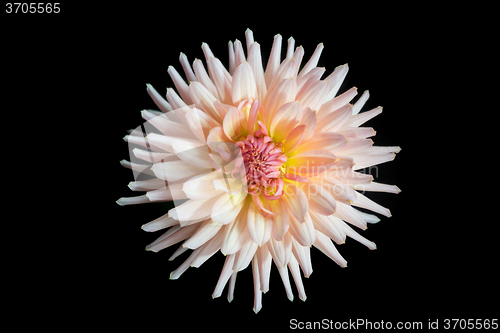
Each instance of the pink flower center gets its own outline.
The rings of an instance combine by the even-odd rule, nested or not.
[[[262,194],[263,197],[269,200],[275,200],[280,198],[283,194],[284,181],[282,176],[284,173],[284,169],[283,165],[288,159],[281,149],[282,143],[278,143],[272,142],[263,124],[259,121],[260,129],[255,132],[254,135],[249,135],[244,139],[235,143],[240,147],[243,159],[248,187],[248,193],[254,195]]]

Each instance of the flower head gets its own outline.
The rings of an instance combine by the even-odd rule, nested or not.
[[[342,267],[346,267],[346,260],[341,256],[332,242],[343,244],[347,235],[374,250],[376,245],[357,233],[350,225],[365,230],[368,223],[376,223],[380,218],[354,208],[359,207],[390,217],[390,211],[366,197],[364,191],[400,192],[397,186],[375,183],[372,176],[358,171],[393,159],[400,147],[376,147],[370,138],[376,134],[372,128],[359,126],[383,111],[381,107],[359,113],[369,96],[368,90],[353,105],[349,102],[357,95],[357,88],[352,88],[340,95],[336,95],[348,71],[348,64],[337,67],[327,78],[321,79],[326,69],[316,67],[324,45],[320,44],[299,73],[304,51],[302,47],[294,48],[294,40],[289,38],[286,58],[281,62],[281,36],[276,34],[265,72],[262,63],[259,44],[254,42],[252,31],[246,30],[247,53],[246,57],[241,42],[229,43],[229,70],[215,57],[206,43],[202,45],[208,69],[208,74],[201,60],[195,60],[192,66],[181,52],[180,61],[189,85],[172,66],[168,71],[177,90],[167,89],[166,101],[148,84],[147,91],[161,111],[143,111],[145,133],[140,126],[124,138],[132,146],[142,146],[131,151],[131,158],[141,159],[142,163],[121,162],[133,170],[137,180],[128,184],[132,190],[148,192],[144,195],[117,200],[122,205],[173,200],[176,206],[163,216],[142,226],[147,231],[168,230],[145,249],[155,251],[183,242],[171,259],[190,249],[194,250],[184,263],[170,274],[174,280],[191,266],[198,267],[219,250],[227,257],[212,297],[218,297],[230,278],[236,280],[236,273],[252,264],[255,297],[254,312],[261,310],[261,294],[269,289],[271,261],[277,266],[289,299],[293,300],[288,271],[290,270],[302,300],[306,298],[299,267],[307,278],[312,272],[310,245],[316,247]],[[232,299],[235,283],[230,283],[228,300]],[[139,180],[138,175],[149,174],[151,179]]]

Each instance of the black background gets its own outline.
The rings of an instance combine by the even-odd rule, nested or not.
[[[458,111],[448,104],[458,93],[448,88],[459,81],[449,57],[463,44],[457,22],[440,25],[441,14],[407,6],[403,8],[327,7],[314,4],[267,6],[254,4],[201,6],[193,3],[158,7],[147,5],[94,6],[62,5],[61,15],[3,15],[2,48],[6,104],[7,158],[24,172],[14,187],[22,198],[13,234],[17,251],[8,257],[12,287],[19,291],[11,309],[16,313],[44,313],[36,323],[54,325],[77,327],[112,329],[133,327],[134,331],[188,329],[288,329],[291,318],[303,321],[365,319],[376,321],[422,321],[426,328],[428,320],[451,318],[493,318],[497,314],[491,304],[498,296],[496,264],[499,252],[488,238],[488,228],[474,206],[485,196],[466,188],[468,181],[457,176],[465,163],[469,169],[477,159],[463,156],[464,144],[461,134],[450,125],[448,114]],[[359,95],[368,88],[371,96],[363,111],[382,105],[383,113],[366,124],[376,129],[375,145],[397,145],[403,148],[394,161],[379,166],[377,182],[399,185],[401,194],[374,193],[369,197],[389,208],[393,214],[360,233],[378,245],[374,252],[351,239],[337,247],[349,264],[343,269],[312,247],[313,275],[303,280],[308,301],[300,301],[292,279],[295,301],[289,302],[275,266],[271,272],[270,291],[262,297],[263,308],[256,316],[253,312],[253,282],[250,268],[238,273],[234,299],[230,305],[226,300],[227,288],[219,299],[211,298],[225,259],[219,252],[199,268],[189,268],[179,280],[169,280],[169,274],[188,257],[186,253],[172,262],[167,261],[177,246],[155,253],[144,251],[144,247],[162,233],[146,234],[139,226],[167,212],[168,203],[119,207],[115,202],[120,197],[137,195],[126,187],[133,178],[131,170],[120,167],[119,160],[129,159],[124,134],[142,123],[141,109],[157,109],[145,90],[148,82],[162,94],[173,85],[166,70],[172,64],[181,72],[178,55],[183,51],[191,62],[196,58],[204,59],[200,44],[207,42],[217,57],[227,66],[227,41],[238,39],[245,43],[245,29],[251,28],[262,49],[265,66],[275,33],[282,34],[284,49],[290,35],[305,49],[305,62],[319,43],[326,45],[318,66],[326,67],[326,76],[337,66],[348,63],[350,70],[339,92],[357,86]]]

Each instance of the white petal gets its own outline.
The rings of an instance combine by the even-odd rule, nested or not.
[[[211,198],[199,200],[189,200],[174,208],[169,211],[169,216],[175,219],[180,221],[181,226],[184,226],[199,222],[200,222],[211,217],[212,209],[213,204],[220,198],[216,196]]]
[[[232,100],[235,105],[246,99],[254,99],[259,97],[256,84],[255,79],[252,68],[249,63],[245,61],[240,64],[235,70],[233,77],[231,94]]]
[[[365,104],[369,97],[369,92],[370,91],[366,90],[354,105],[352,110],[353,114],[352,112],[353,115],[357,115]]]
[[[261,290],[259,265],[257,256],[254,256],[252,262],[253,277],[254,285],[254,305],[253,309],[255,313],[258,313],[262,307],[262,292]]]
[[[343,106],[348,104],[357,94],[357,88],[353,87],[342,94],[323,104],[320,108],[318,112],[318,114],[326,114],[338,109]]]
[[[297,261],[293,255],[292,255],[288,264],[288,266],[291,272],[297,288],[299,294],[299,298],[303,301],[305,301],[307,297],[306,296],[300,273],[299,266],[298,262]]]
[[[335,226],[332,220],[335,217],[331,216],[326,216],[319,214],[310,211],[311,218],[313,222],[315,229],[326,235],[338,244],[343,244],[345,241],[345,234],[341,233]]]
[[[273,217],[272,233],[273,237],[277,240],[284,240],[284,236],[288,231],[290,224],[290,217],[284,200],[273,200],[268,202],[272,211],[276,213]]]
[[[312,273],[313,272],[310,254],[310,247],[305,246],[307,247],[301,246],[294,238],[292,241],[292,253],[299,263],[302,269],[304,276],[308,278]]]
[[[243,207],[235,220],[226,226],[224,239],[222,244],[221,251],[224,255],[233,254],[240,250],[246,240],[250,238],[248,233],[247,226],[247,220],[246,222],[248,207],[248,203],[243,206]]]
[[[292,302],[294,298],[291,287],[288,274],[288,270],[286,266],[278,266],[278,270],[284,285],[288,299]]]
[[[197,230],[182,246],[192,249],[197,249],[208,241],[217,234],[220,230],[222,226],[221,224],[214,222],[210,219],[208,219],[203,222]]]
[[[302,88],[297,95],[296,99],[301,102],[304,107],[309,107],[313,110],[319,110],[320,107],[324,102],[332,87],[328,81],[318,81],[309,86],[306,84]]]
[[[261,246],[266,243],[271,235],[273,220],[272,216],[268,215],[269,216],[265,217],[261,214],[260,210],[255,204],[251,203],[248,211],[247,220],[247,225],[248,231],[252,240],[257,244]]]
[[[251,238],[248,238],[243,245],[240,250],[236,253],[234,262],[233,269],[236,272],[240,271],[244,269],[248,266],[252,259],[258,247],[258,244],[254,242]]]
[[[339,66],[335,68],[331,75],[328,76],[325,80],[329,81],[333,88],[325,100],[325,102],[335,97],[336,94],[343,82],[346,76],[349,69],[347,64]]]
[[[390,185],[374,182],[372,182],[368,184],[358,184],[350,185],[356,190],[364,192],[365,191],[384,192],[397,194],[398,193],[402,191],[395,185]]]
[[[174,280],[179,278],[190,266],[192,262],[196,257],[200,251],[200,249],[196,249],[198,250],[193,251],[189,257],[175,270],[170,273],[169,279]]]
[[[319,43],[321,44],[318,44],[314,52],[309,61],[305,64],[298,77],[299,79],[309,72],[309,71],[317,66],[320,57],[323,49],[324,47],[323,43]]]
[[[198,79],[196,75],[194,74],[187,57],[184,53],[181,52],[180,55],[179,60],[189,82],[190,81],[198,81]]]
[[[319,183],[310,181],[302,186],[303,191],[307,195],[309,202],[309,209],[313,211],[326,216],[330,215],[334,213],[336,209],[336,201],[334,197]]]
[[[179,224],[179,221],[176,220],[168,216],[168,213],[148,223],[144,224],[141,228],[146,231],[151,232],[157,231],[163,229]]]
[[[212,167],[211,163],[210,163],[208,146],[204,143],[196,140],[174,139],[171,143],[174,152],[180,159],[189,164],[196,167],[201,168],[211,169]]]
[[[357,195],[357,201],[352,205],[356,206],[374,211],[375,212],[381,214],[385,216],[390,217],[392,216],[390,210],[373,201],[362,194],[358,192]]]
[[[147,84],[147,91],[155,103],[160,109],[163,112],[167,112],[172,110],[171,106],[150,84]]]
[[[201,83],[210,93],[218,99],[220,98],[218,94],[217,89],[205,69],[201,60],[198,59],[194,61],[193,65],[194,71],[196,74],[197,80],[190,80],[193,81],[197,81]]]
[[[149,203],[150,202],[149,198],[145,195],[140,195],[142,196],[128,197],[123,197],[117,200],[116,203],[122,206],[126,205],[137,204]]]
[[[166,233],[161,236],[155,241],[147,246],[145,250],[150,251],[157,252],[172,245],[184,240],[192,236],[195,232],[198,229],[199,225],[190,225],[186,227],[182,227],[180,226],[175,226],[169,229]]]
[[[236,39],[234,43],[235,57],[235,68],[236,68],[241,64],[246,61],[246,60],[243,48],[241,41],[237,40]],[[234,73],[233,76],[234,78]]]
[[[369,120],[373,118],[381,113],[383,108],[380,106],[377,107],[369,111],[363,112],[359,114],[353,116],[346,122],[346,126],[356,127],[359,126]]]
[[[166,182],[160,179],[154,178],[155,179],[151,179],[142,181],[133,181],[128,184],[128,186],[131,190],[136,191],[146,191],[164,188],[166,188]]]
[[[225,230],[226,226],[222,226],[220,231],[206,243],[202,247],[198,255],[192,263],[191,266],[196,267],[200,266],[221,248],[221,245],[224,238]]]
[[[280,82],[273,91],[268,90],[268,92],[264,100],[263,104],[265,113],[263,121],[266,126],[270,126],[272,120],[274,115],[279,108],[283,105],[290,102],[294,101],[297,93],[297,86],[296,81],[292,78],[286,78]]]
[[[213,298],[221,297],[220,296],[227,282],[231,276],[233,272],[233,267],[235,256],[236,255],[228,255],[226,258],[223,268],[215,289],[212,295],[212,299]]]
[[[196,106],[198,108],[205,112],[209,115],[215,120],[220,123],[223,122],[214,106],[214,102],[217,101],[217,98],[199,82],[192,82],[189,86],[189,95],[191,99]]]
[[[351,116],[352,108],[352,104],[347,104],[338,109],[328,113],[324,113],[318,114],[317,125],[316,132],[325,132],[329,131],[334,132],[339,132],[339,130]]]
[[[231,91],[231,86],[232,76],[226,70],[218,58],[210,58],[207,62],[210,76],[217,90],[220,102],[227,104],[232,104]]]
[[[346,235],[356,240],[366,246],[371,250],[373,250],[377,248],[375,243],[370,241],[364,237],[360,235],[349,226],[343,222],[342,227],[343,231],[347,234]]]
[[[347,262],[340,254],[332,242],[329,237],[326,236],[320,232],[316,230],[316,240],[313,245],[326,255],[333,260],[342,267],[347,267]]]
[[[367,229],[366,221],[359,215],[356,212],[352,207],[347,205],[340,202],[337,202],[337,209],[335,213],[333,215],[360,228],[363,230]],[[358,205],[358,203],[360,196],[358,196],[358,200],[356,201],[356,205]]]
[[[186,104],[193,104],[193,102],[190,97],[188,91],[188,86],[178,73],[173,66],[169,66],[167,71],[169,74],[177,90]]]
[[[166,97],[172,108],[172,109],[176,110],[175,109],[183,108],[187,107],[187,105],[177,94],[172,88],[167,88],[167,92]]]
[[[132,152],[136,158],[146,161],[150,163],[156,163],[162,161],[170,161],[179,160],[179,158],[174,154],[164,152],[160,152],[148,151],[137,148],[133,148]]]
[[[396,155],[393,153],[387,153],[389,154],[373,155],[353,155],[355,165],[352,170],[358,170],[372,166],[391,161],[395,159]]]
[[[212,208],[212,213],[211,217],[214,221],[224,225],[230,223],[235,220],[238,215],[243,207],[247,193],[244,191],[237,195],[233,195],[225,193],[221,194],[220,198],[215,202]]]
[[[199,175],[204,174],[211,171],[211,169],[203,169],[189,164],[183,161],[170,161],[172,162],[155,163],[151,168],[157,178],[167,181],[172,183],[185,181],[195,176]]]
[[[234,296],[234,292],[237,275],[237,272],[233,272],[230,279],[229,283],[228,294],[228,298],[227,298],[229,303],[233,300]]]
[[[290,224],[289,232],[294,239],[302,246],[310,246],[314,243],[315,239],[315,231],[313,223],[310,217],[309,213],[306,213],[305,218],[305,222],[301,223],[292,218]]]
[[[257,43],[252,43],[249,50],[248,58],[248,62],[252,68],[255,79],[257,89],[258,93],[258,97],[262,100],[265,98],[267,91],[266,82],[265,82],[263,66],[262,65],[262,59],[260,49],[260,45]]]
[[[269,290],[269,283],[272,257],[266,245],[258,248],[256,252],[256,256],[258,260],[259,269],[260,285],[261,291],[265,293]]]
[[[223,175],[221,171],[217,170],[218,171],[208,173],[203,175],[194,177],[184,183],[182,189],[190,199],[198,200],[210,198],[214,196],[221,195],[223,192],[215,188],[214,184],[214,180],[223,178]]]
[[[269,88],[279,67],[281,60],[281,55],[282,39],[281,35],[278,34],[274,36],[274,40],[273,44],[265,72],[265,79],[267,87]]]
[[[266,244],[269,251],[277,267],[283,267],[289,262],[292,246],[292,237],[288,232],[285,236],[283,241],[276,241],[272,236]]]

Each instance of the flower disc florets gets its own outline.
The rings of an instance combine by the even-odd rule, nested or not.
[[[244,139],[235,143],[241,148],[248,187],[248,193],[254,195],[262,194],[265,199],[272,200],[279,199],[283,194],[284,181],[282,177],[284,173],[283,164],[288,160],[282,149],[282,143],[275,143],[270,136],[268,136],[267,130],[260,121],[259,123],[260,129],[253,135],[249,135]]]

